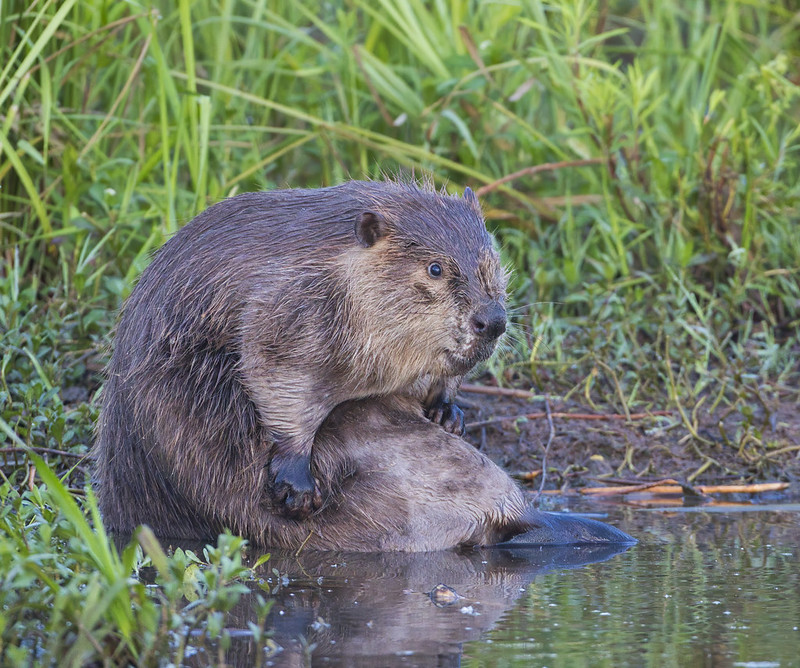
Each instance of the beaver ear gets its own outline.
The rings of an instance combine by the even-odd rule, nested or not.
[[[355,235],[361,245],[366,248],[373,245],[387,234],[388,229],[384,217],[377,213],[368,211],[361,214],[355,224]]]
[[[479,203],[477,197],[470,187],[466,186],[464,192],[464,199],[468,202],[472,204],[478,205]]]

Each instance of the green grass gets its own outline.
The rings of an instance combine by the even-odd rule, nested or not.
[[[684,436],[707,458],[725,448],[748,467],[793,444],[774,440],[766,426],[780,403],[799,400],[800,252],[800,16],[791,3],[712,0],[705,2],[469,1],[345,0],[321,5],[304,0],[157,3],[0,2],[0,446],[3,468],[4,550],[23,560],[20,546],[34,534],[55,563],[79,563],[69,540],[53,541],[57,526],[82,527],[67,498],[30,483],[30,447],[47,457],[69,490],[83,494],[99,378],[116,312],[155,248],[206,205],[240,191],[287,186],[318,186],[405,170],[428,171],[440,185],[477,190],[511,267],[515,330],[506,351],[489,366],[498,379],[621,411],[652,407],[676,409],[676,440]],[[149,650],[124,633],[126,604],[110,601],[102,619],[128,656]],[[95,575],[123,596],[143,596],[127,579],[131,554]],[[739,416],[736,430],[699,428],[723,415]],[[4,615],[3,643],[24,619]],[[61,514],[49,538],[39,529],[55,521],[43,512]],[[97,585],[87,581],[85,588],[64,585],[76,598]],[[56,576],[23,569],[31,583]]]
[[[253,572],[242,565],[242,538],[220,535],[217,546],[208,546],[201,556],[181,548],[168,556],[148,528],[141,528],[137,538],[120,553],[104,531],[91,490],[84,504],[91,521],[52,470],[35,454],[29,455],[44,484],[18,492],[7,481],[0,486],[0,554],[3,560],[3,585],[0,589],[0,656],[4,665],[28,665],[34,656],[37,665],[84,666],[98,661],[106,665],[181,665],[188,646],[223,656],[231,640],[224,628],[224,617],[248,590],[240,580],[253,577]],[[256,595],[256,620],[251,631],[256,641],[261,642],[270,601]],[[154,578],[159,586],[155,590],[146,584]]]

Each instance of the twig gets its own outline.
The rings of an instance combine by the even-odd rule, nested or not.
[[[529,482],[534,480],[542,474],[542,470],[537,470],[533,471],[525,472],[524,471],[509,474],[514,478],[523,481]]]
[[[647,491],[653,494],[673,494],[680,493],[687,488],[671,478],[639,485],[621,485],[591,488],[584,488],[580,490],[580,494],[602,496],[619,495]],[[772,483],[745,484],[735,485],[697,485],[690,488],[696,493],[704,494],[721,493],[759,493],[786,490],[790,484],[786,482],[776,482]]]
[[[538,491],[534,496],[532,502],[533,503],[538,506],[538,500],[542,493],[546,482],[547,460],[548,453],[555,436],[555,432],[550,405],[549,398],[545,396],[545,406],[549,429],[548,439],[544,449],[544,453],[542,459],[542,475]]]
[[[152,37],[152,33],[146,38],[139,55],[123,87],[95,132],[85,144],[78,157],[79,160],[85,156],[92,147],[98,140],[106,126],[110,123],[112,116],[121,102],[127,95],[131,86],[138,75],[148,51]]]
[[[468,383],[463,383],[460,387],[459,391],[497,396],[502,396],[527,399],[534,399],[538,396],[529,391],[514,389],[480,385]]]
[[[547,163],[527,167],[507,175],[493,182],[476,189],[476,195],[480,197],[496,189],[504,184],[524,176],[531,176],[541,172],[550,171],[571,167],[578,167],[599,164],[603,164],[608,161],[603,158],[592,158],[588,159]]]
[[[91,458],[90,453],[74,453],[50,448],[34,446],[30,446],[29,448],[13,447],[0,448],[0,454],[26,453],[29,450],[39,453],[58,455],[58,456],[71,457],[80,459]]]
[[[515,421],[521,419],[533,420],[546,418],[550,420],[553,418],[579,420],[615,420],[632,421],[645,419],[657,416],[668,416],[672,415],[672,411],[653,411],[644,413],[632,413],[628,415],[620,414],[590,414],[558,412],[544,412],[532,413],[510,416],[496,416],[485,420],[467,423],[464,427],[468,429],[499,422],[510,421]]]
[[[676,492],[687,491],[691,494],[695,495],[699,495],[698,490],[688,485],[684,485],[673,479],[664,479],[660,480],[631,485],[619,485],[607,487],[584,488],[580,490],[580,494],[599,495],[621,495],[644,491],[650,491],[666,487],[675,490]]]
[[[774,451],[770,452],[765,455],[766,458],[772,458],[791,451],[800,450],[800,445],[793,445],[784,447]]]
[[[381,115],[386,123],[390,126],[394,126],[394,120],[384,104],[380,95],[373,83],[363,64],[359,48],[355,44],[353,51],[355,61],[363,76],[366,84]]]
[[[294,554],[295,558],[299,556],[301,552],[314,533],[312,529],[307,536],[303,541],[297,550]]]
[[[743,484],[737,485],[700,485],[695,488],[704,493],[758,493],[778,491],[783,491],[789,487],[791,483],[785,482],[774,482],[770,483]]]
[[[478,67],[481,74],[493,85],[496,84],[480,55],[480,53],[467,27],[462,24],[459,28],[463,42],[472,60]]]

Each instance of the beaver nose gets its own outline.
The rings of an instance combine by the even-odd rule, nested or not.
[[[489,339],[496,339],[506,331],[506,311],[499,303],[494,303],[482,308],[471,317],[471,326],[474,333],[481,337]]]

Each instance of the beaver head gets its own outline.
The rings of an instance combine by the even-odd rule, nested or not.
[[[347,271],[352,294],[357,294],[354,310],[364,317],[376,317],[381,335],[366,338],[366,346],[382,347],[384,358],[402,364],[406,380],[426,373],[447,376],[463,375],[479,362],[488,358],[506,327],[505,293],[507,279],[491,237],[487,231],[477,197],[468,187],[463,197],[446,195],[416,184],[388,183],[379,188],[366,188],[360,193],[364,209],[355,220],[355,233],[360,248],[347,255]],[[374,363],[379,355],[367,355]]]

